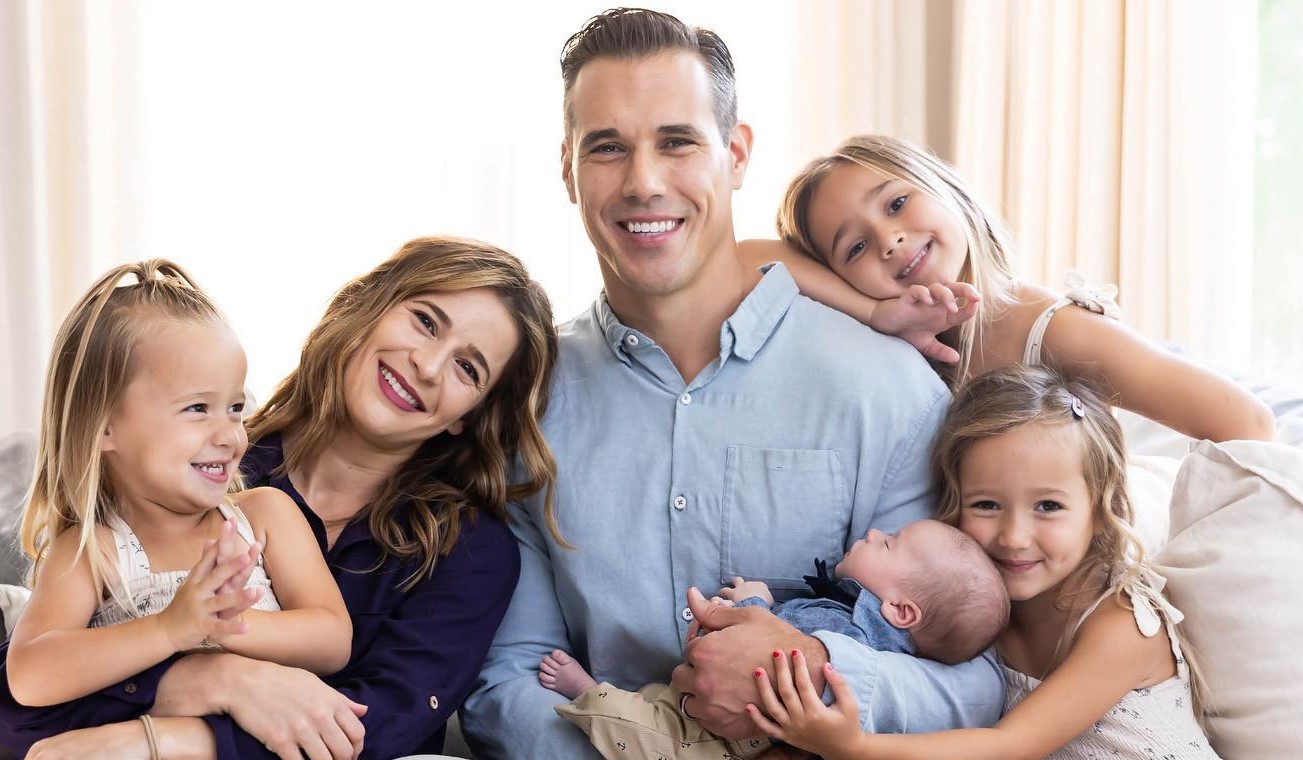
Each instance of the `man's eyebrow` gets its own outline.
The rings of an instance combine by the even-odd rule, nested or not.
[[[893,179],[887,179],[887,180],[870,189],[865,195],[862,201],[862,205],[868,205]],[[847,225],[844,224],[838,228],[835,234],[828,250],[830,259],[837,248],[838,242],[846,230]]]
[[[619,136],[619,132],[614,128],[605,128],[586,134],[582,139],[580,143],[581,150],[585,150],[602,141],[615,138]]]
[[[672,124],[662,126],[657,129],[658,133],[664,136],[674,136],[689,137],[695,140],[703,140],[705,136],[694,126],[690,124]]]

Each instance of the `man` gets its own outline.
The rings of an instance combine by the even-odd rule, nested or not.
[[[538,684],[538,660],[556,648],[570,652],[597,678],[631,690],[672,675],[684,713],[714,732],[735,738],[758,734],[742,708],[757,697],[752,672],[771,663],[774,650],[803,649],[815,678],[829,658],[856,686],[866,728],[882,731],[923,730],[994,723],[1002,702],[1002,680],[992,659],[982,658],[953,668],[896,654],[872,652],[835,633],[806,636],[762,609],[709,608],[700,596],[684,601],[690,585],[712,591],[735,576],[766,581],[779,597],[799,593],[814,558],[835,559],[871,526],[890,532],[930,513],[927,455],[950,395],[915,350],[800,296],[785,268],[751,271],[737,257],[730,194],[741,186],[751,151],[751,129],[737,120],[732,61],[720,38],[657,12],[621,9],[595,17],[563,49],[566,135],[562,146],[562,177],[598,254],[605,290],[593,307],[561,328],[562,349],[545,431],[559,461],[557,520],[572,549],[559,545],[544,528],[538,503],[517,505],[513,517],[523,555],[522,578],[463,719],[477,753],[493,758],[597,758],[583,734],[552,711],[563,698]],[[684,647],[684,637],[695,614],[713,632]]]

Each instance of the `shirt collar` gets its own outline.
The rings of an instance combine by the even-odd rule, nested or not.
[[[790,274],[782,263],[775,262],[760,268],[764,275],[724,324],[721,334],[722,353],[728,353],[731,336],[731,353],[749,362],[763,346],[787,312],[799,291]],[[596,320],[608,346],[618,359],[627,365],[631,362],[626,352],[630,348],[654,345],[650,338],[638,331],[623,324],[611,309],[606,295],[603,291],[594,305]]]

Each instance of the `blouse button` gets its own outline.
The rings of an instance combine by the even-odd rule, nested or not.
[[[124,685],[124,692],[128,694],[136,694],[138,687],[134,682],[130,682]]]
[[[432,695],[429,699],[429,705],[432,710],[437,710],[439,706],[439,701],[437,697]]]

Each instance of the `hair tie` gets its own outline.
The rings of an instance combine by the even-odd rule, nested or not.
[[[1084,419],[1085,415],[1085,408],[1083,402],[1076,395],[1069,393],[1070,399],[1070,406],[1072,413],[1076,419]]]

